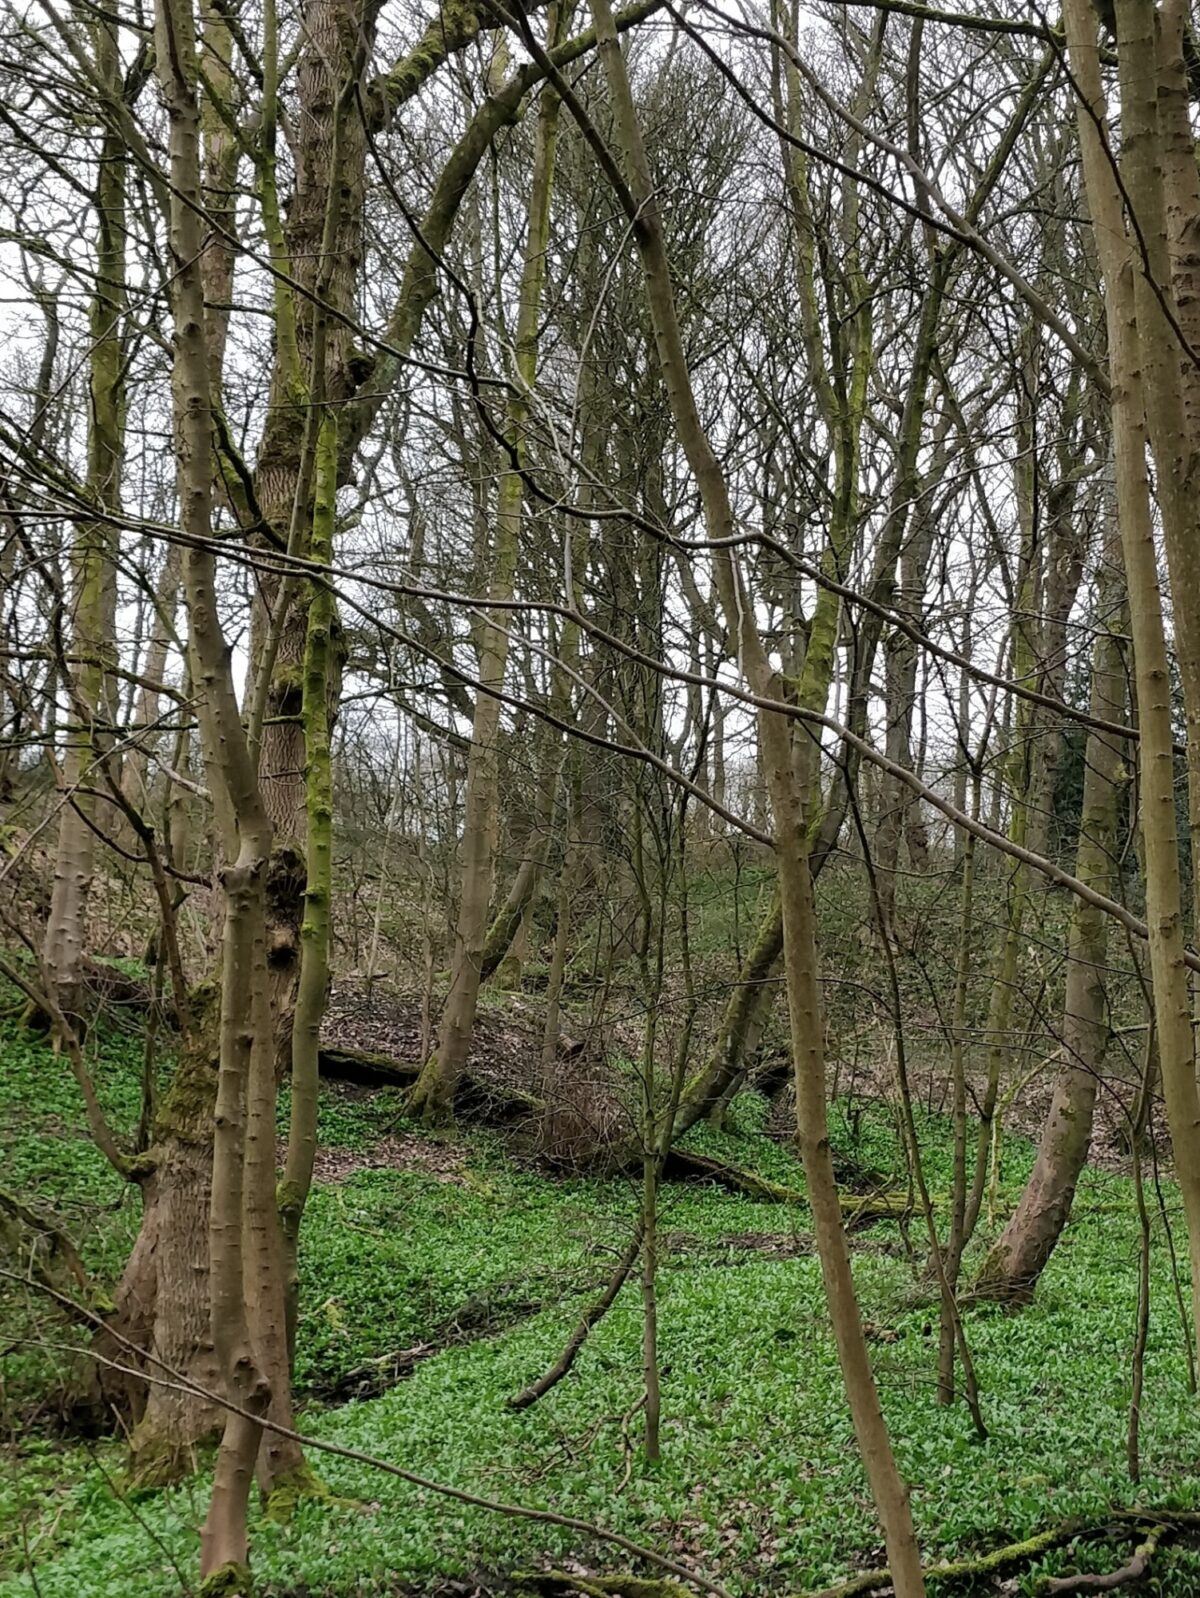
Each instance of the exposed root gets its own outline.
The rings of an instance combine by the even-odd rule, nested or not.
[[[128,1466],[122,1481],[123,1488],[129,1496],[155,1492],[174,1485],[195,1470],[197,1462],[192,1448],[164,1436],[143,1439],[135,1428]]]
[[[1041,1578],[1036,1587],[1041,1595],[1110,1591],[1140,1580],[1148,1573],[1155,1553],[1164,1541],[1185,1531],[1200,1532],[1200,1512],[1182,1511],[1114,1510],[1102,1523],[1070,1519],[1031,1537],[975,1557],[926,1566],[925,1579],[938,1583],[974,1582],[1035,1560],[1045,1553],[1081,1538],[1109,1535],[1137,1536],[1141,1539],[1129,1560],[1114,1571],[1097,1574],[1088,1573]],[[890,1570],[885,1567],[859,1572],[844,1582],[826,1588],[793,1595],[793,1598],[856,1598],[857,1594],[884,1592],[893,1586]]]
[[[252,1598],[252,1581],[250,1569],[244,1565],[231,1563],[222,1566],[205,1577],[199,1589],[199,1598]]]
[[[1159,1543],[1171,1528],[1162,1523],[1144,1528],[1146,1535],[1126,1563],[1115,1570],[1105,1573],[1087,1573],[1047,1579],[1041,1584],[1041,1592],[1048,1594],[1060,1594],[1109,1591],[1140,1580],[1147,1575]]]

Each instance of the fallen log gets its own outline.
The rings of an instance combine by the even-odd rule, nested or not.
[[[803,1191],[774,1181],[750,1170],[688,1150],[674,1147],[667,1154],[662,1173],[665,1181],[710,1181],[731,1191],[740,1192],[760,1201],[787,1204],[806,1204],[807,1198]]]
[[[795,1205],[808,1203],[803,1190],[777,1182],[751,1170],[685,1149],[673,1148],[666,1157],[663,1174],[666,1181],[708,1181],[763,1202]],[[852,1230],[886,1220],[905,1220],[911,1212],[911,1200],[906,1192],[886,1190],[867,1194],[843,1193],[840,1198],[845,1226]]]
[[[524,1124],[536,1117],[544,1107],[540,1099],[510,1083],[468,1070],[460,1080],[454,1103],[455,1112],[469,1120],[482,1121],[492,1125]],[[319,1071],[324,1078],[369,1086],[391,1087],[406,1090],[415,1082],[421,1070],[418,1064],[377,1052],[322,1045],[319,1054]]]
[[[319,1049],[319,1069],[321,1075],[331,1079],[370,1086],[408,1087],[419,1074],[419,1066],[383,1054],[367,1051],[323,1046]]]

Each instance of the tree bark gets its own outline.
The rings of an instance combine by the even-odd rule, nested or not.
[[[1188,975],[1184,957],[1181,880],[1174,799],[1174,759],[1169,670],[1147,477],[1144,385],[1147,376],[1136,315],[1134,283],[1139,273],[1123,216],[1122,197],[1100,129],[1107,126],[1094,15],[1085,0],[1066,0],[1063,13],[1071,64],[1081,98],[1078,119],[1085,183],[1104,280],[1112,385],[1112,413],[1118,516],[1128,585],[1140,732],[1140,809],[1145,855],[1150,961],[1162,1079],[1178,1182],[1183,1202],[1191,1260],[1193,1321],[1200,1324],[1200,1098],[1197,1094]],[[1137,127],[1138,96],[1153,92],[1157,80],[1140,47],[1122,59],[1132,103],[1122,111],[1128,137],[1130,120]],[[1146,30],[1145,7],[1122,23],[1127,40],[1135,21],[1153,39],[1153,15]]]
[[[973,1289],[973,1296],[1015,1302],[1028,1302],[1069,1218],[1076,1185],[1088,1155],[1098,1081],[1108,1037],[1105,980],[1108,921],[1101,910],[1076,897],[1072,906],[1062,1028],[1063,1067],[1056,1084],[1033,1170],[1013,1214],[984,1261]],[[1118,804],[1123,773],[1122,751],[1113,736],[1091,728],[1086,739],[1082,810],[1075,874],[1106,894],[1114,890]],[[1125,670],[1118,636],[1123,614],[1120,550],[1114,526],[1104,553],[1104,567],[1099,586],[1090,711],[1097,718],[1121,720],[1125,709]]]
[[[450,1117],[455,1090],[469,1055],[481,981],[499,821],[498,749],[502,690],[508,655],[509,615],[502,609],[487,614],[482,623],[478,689],[476,693],[460,852],[461,887],[449,992],[443,1009],[437,1045],[411,1095],[410,1110],[430,1122]],[[537,374],[538,332],[548,237],[559,110],[558,96],[548,89],[542,95],[534,149],[515,350],[515,378],[506,408],[505,437],[518,462],[524,456],[529,400]],[[515,466],[501,475],[489,596],[494,603],[511,598],[522,518],[523,480]],[[560,13],[556,3],[549,12],[549,47],[558,43]]]
[[[116,597],[114,526],[103,519],[79,523],[73,553],[74,581],[69,647],[74,664],[63,666],[68,719],[62,781],[65,798],[59,825],[52,892],[43,950],[46,973],[60,1011],[78,1030],[83,994],[84,920],[95,860],[96,800],[77,791],[97,753],[112,736],[104,724],[111,722],[109,666],[112,662]],[[124,370],[121,339],[125,302],[126,248],[126,152],[118,130],[106,123],[102,134],[95,203],[98,227],[95,289],[90,310],[87,488],[90,497],[103,509],[119,511],[125,418]],[[121,93],[121,64],[115,26],[109,19],[97,17],[93,25],[96,72],[108,93]]]

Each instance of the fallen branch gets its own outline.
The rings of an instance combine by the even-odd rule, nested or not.
[[[1023,1541],[997,1549],[978,1557],[943,1563],[926,1567],[924,1572],[926,1579],[957,1580],[994,1574],[1035,1558],[1070,1541],[1085,1529],[1085,1522],[1071,1519]],[[881,1567],[858,1573],[844,1582],[825,1588],[796,1595],[792,1598],[853,1598],[859,1594],[881,1591],[892,1587],[890,1568]]]
[[[707,1180],[726,1188],[765,1202],[798,1205],[807,1204],[807,1198],[803,1191],[772,1180],[752,1171],[690,1150],[672,1148],[665,1159],[662,1173],[663,1180]]]
[[[494,1300],[486,1294],[477,1295],[448,1317],[424,1340],[410,1347],[374,1357],[329,1383],[315,1382],[310,1390],[325,1401],[340,1403],[376,1397],[411,1376],[421,1363],[451,1348],[480,1339],[505,1333],[566,1295],[561,1289],[552,1297],[502,1297],[505,1284],[501,1284]]]
[[[641,1251],[642,1229],[640,1223],[635,1229],[630,1241],[615,1267],[602,1293],[585,1311],[559,1357],[547,1371],[508,1401],[508,1408],[519,1411],[531,1407],[570,1371],[579,1352],[591,1331],[611,1306],[628,1277]]]
[[[807,1196],[803,1191],[765,1177],[754,1171],[689,1150],[673,1148],[666,1157],[663,1175],[666,1180],[705,1180],[760,1201],[794,1206],[807,1204]],[[839,1196],[846,1229],[866,1226],[882,1220],[903,1220],[911,1213],[911,1200],[904,1191],[884,1190],[867,1194],[844,1193]]]

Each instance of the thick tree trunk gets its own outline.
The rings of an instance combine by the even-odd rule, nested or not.
[[[148,1157],[154,1169],[142,1186],[143,1216],[138,1238],[119,1284],[110,1326],[146,1351],[142,1366],[148,1378],[163,1374],[160,1366],[179,1371],[209,1392],[220,1390],[220,1374],[212,1337],[208,1259],[209,1200],[212,1174],[212,1124],[216,1093],[218,1041],[214,990],[206,990],[193,1004],[194,1034],[156,1116],[153,1144]],[[162,1485],[195,1467],[195,1446],[219,1433],[222,1413],[214,1402],[150,1379],[141,1384],[128,1380],[112,1395],[132,1421],[130,1475],[138,1485]],[[109,1353],[113,1339],[103,1330],[97,1340],[98,1352]]]

